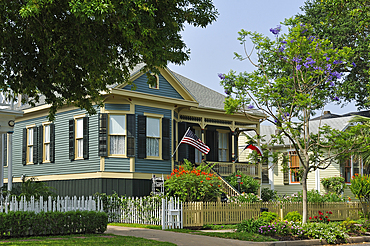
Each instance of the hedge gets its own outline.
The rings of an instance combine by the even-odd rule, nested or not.
[[[40,213],[19,211],[15,212],[11,211],[7,213],[0,213],[0,238],[9,237],[41,236],[44,235],[59,235],[81,233],[102,233],[107,229],[108,217],[106,213],[93,211],[80,211],[58,212],[38,212]]]

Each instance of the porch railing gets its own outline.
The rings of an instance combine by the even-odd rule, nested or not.
[[[209,165],[213,165],[214,164],[213,169],[221,176],[228,176],[233,173],[237,171],[240,171],[246,175],[253,177],[259,177],[259,174],[260,170],[259,165],[252,164],[248,163],[240,163],[242,162],[234,163],[227,163],[223,162],[219,163],[211,163],[209,161]]]

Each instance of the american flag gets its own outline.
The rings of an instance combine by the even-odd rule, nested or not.
[[[190,145],[194,147],[204,154],[208,154],[210,150],[210,148],[197,137],[189,128],[185,134],[183,138],[180,143],[185,143]]]

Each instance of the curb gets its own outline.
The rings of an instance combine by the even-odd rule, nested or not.
[[[316,245],[328,245],[328,243],[323,239],[309,239],[307,240],[302,240],[286,241],[266,242],[262,242],[260,243],[266,246],[297,246]],[[359,236],[357,237],[351,237],[346,239],[346,243],[357,243],[370,242],[370,236]]]

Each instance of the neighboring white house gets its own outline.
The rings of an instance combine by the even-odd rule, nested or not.
[[[268,163],[262,163],[262,187],[267,187],[277,191],[278,195],[290,195],[302,190],[302,187],[297,172],[299,168],[299,160],[290,142],[286,137],[284,140],[284,144],[271,146],[271,151],[286,152],[289,156],[289,161],[290,171],[283,172],[281,162],[274,166],[271,159]],[[322,194],[327,192],[327,191],[320,182],[322,178],[337,176],[345,177],[345,182],[349,184],[352,176],[357,173],[362,175],[364,171],[362,161],[352,156],[351,158],[340,163],[336,162],[332,163],[326,170],[317,170],[310,173],[309,172],[307,186],[308,184],[308,190],[317,190]],[[338,115],[334,115],[327,111],[320,120],[320,117],[314,119],[310,121],[310,131],[313,133],[317,133],[319,126],[327,125],[334,129],[345,131],[349,125],[349,122],[352,117],[350,113],[342,116]],[[248,156],[249,152],[245,151],[241,154],[242,150],[246,143],[246,135],[250,136],[254,136],[255,132],[249,131],[241,133],[239,137],[239,149],[240,161],[245,161]],[[260,133],[263,137],[262,144],[269,142],[276,129],[274,125],[260,125]],[[344,195],[354,197],[349,188],[344,190]],[[369,112],[356,112],[352,114],[363,115],[368,116]]]

